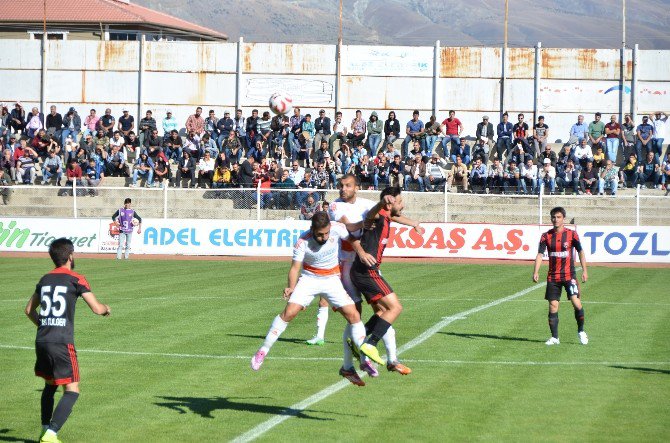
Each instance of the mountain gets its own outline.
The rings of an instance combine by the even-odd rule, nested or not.
[[[504,0],[343,0],[343,40],[345,44],[396,45],[432,45],[439,39],[442,46],[501,46],[503,42]],[[339,28],[339,0],[228,0],[224,2],[208,0],[130,0],[137,3],[226,33],[233,42],[241,37],[250,42],[320,43],[337,43]],[[622,0],[556,0],[552,1],[510,0],[508,34],[509,46],[533,47],[539,40],[546,47],[616,48],[621,47],[622,31]],[[637,42],[642,49],[670,49],[670,0],[627,0],[627,46],[631,47]]]

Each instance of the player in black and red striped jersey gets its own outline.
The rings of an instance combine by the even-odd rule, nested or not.
[[[398,222],[415,228],[419,234],[423,234],[424,230],[418,222],[402,216],[404,205],[400,187],[387,187],[381,192],[380,202],[370,209],[365,220],[366,226],[360,239],[352,243],[360,242],[364,252],[357,255],[352,266],[350,273],[352,283],[365,297],[368,303],[375,307],[375,313],[366,324],[367,338],[360,348],[361,352],[379,364],[385,364],[380,356],[376,346],[402,311],[402,306],[397,296],[388,283],[379,272],[379,267],[389,238],[391,218]]]
[[[546,345],[553,345],[560,344],[558,333],[558,312],[562,289],[565,288],[567,295],[573,306],[578,329],[578,338],[583,345],[588,344],[588,337],[584,330],[584,311],[580,297],[580,285],[577,280],[574,262],[574,250],[577,251],[582,269],[582,282],[587,282],[588,276],[585,255],[577,232],[564,227],[566,213],[565,209],[557,206],[550,211],[551,220],[553,225],[552,229],[542,234],[536,259],[533,276],[533,281],[537,283],[539,279],[538,275],[545,251],[549,255],[549,268],[546,289],[545,298],[549,303],[549,325],[552,336],[546,341]]]
[[[49,248],[49,254],[56,268],[42,277],[36,286],[35,292],[28,301],[25,312],[31,321],[37,326],[35,375],[45,379],[45,385],[41,398],[41,409],[42,431],[39,442],[58,442],[57,433],[66,421],[79,395],[79,369],[76,351],[74,345],[74,321],[76,300],[81,296],[95,314],[109,316],[111,312],[109,306],[99,302],[91,291],[89,283],[82,275],[75,273],[74,248],[73,244],[69,239],[61,238],[52,242]],[[64,393],[54,411],[54,395],[59,385],[64,387]]]

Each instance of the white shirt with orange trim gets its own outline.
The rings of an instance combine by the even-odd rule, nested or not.
[[[354,203],[348,203],[339,198],[332,203],[329,208],[329,214],[332,220],[340,221],[345,215],[349,223],[357,223],[363,220],[371,208],[375,206],[376,202],[370,200],[357,197]],[[342,248],[340,252],[340,261],[353,261],[356,255],[348,241],[343,240],[342,244]],[[360,238],[362,231],[351,232],[351,236],[355,238]]]
[[[331,227],[329,237],[325,244],[321,245],[314,240],[310,231],[303,234],[295,244],[293,250],[293,261],[302,262],[302,271],[301,276],[319,276],[319,277],[336,275],[340,274],[339,262],[340,242],[349,237],[349,233],[344,224],[336,222],[331,222]]]

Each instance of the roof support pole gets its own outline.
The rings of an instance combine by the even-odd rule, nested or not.
[[[40,112],[46,117],[47,113],[46,109],[47,103],[47,48],[48,41],[46,32],[43,32],[41,46],[41,68],[40,91]],[[46,122],[42,122],[46,126]]]
[[[138,72],[138,90],[137,119],[136,121],[139,122],[143,116],[142,111],[144,107],[144,93],[143,86],[145,74],[145,53],[146,37],[144,33],[141,33],[139,41],[139,55],[138,59],[139,63]]]

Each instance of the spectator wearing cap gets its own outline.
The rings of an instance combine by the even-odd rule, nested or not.
[[[152,159],[144,152],[142,152],[137,159],[135,163],[134,168],[132,182],[131,187],[137,187],[137,182],[140,177],[146,177],[146,187],[152,187],[153,183],[154,167],[154,163]]]
[[[637,126],[636,134],[637,138],[635,146],[636,146],[636,154],[638,159],[644,158],[648,152],[652,152],[653,150],[652,140],[655,135],[654,127],[649,123],[649,119],[646,115],[642,117],[642,123]]]
[[[63,147],[66,143],[67,137],[70,136],[73,141],[76,142],[78,138],[78,135],[81,129],[81,119],[74,107],[70,107],[67,113],[63,119],[63,129],[61,133],[61,144]]]
[[[122,111],[122,116],[119,117],[117,126],[117,130],[120,131],[124,138],[128,139],[127,138],[130,132],[134,130],[135,126],[134,121],[134,117],[129,114],[129,110],[125,107]]]
[[[156,137],[158,134],[157,129],[157,125],[156,121],[153,117],[151,110],[147,110],[144,118],[141,119],[139,125],[139,141],[140,145],[144,145],[145,139],[152,135],[155,130]]]
[[[551,163],[550,159],[546,158],[543,161],[542,168],[538,172],[538,186],[540,193],[543,188],[549,187],[551,196],[555,193],[556,187],[556,179],[557,173],[555,167]]]
[[[342,113],[338,111],[335,116],[335,120],[333,124],[333,132],[329,139],[329,151],[333,153],[333,143],[337,140],[339,140],[341,150],[342,144],[346,141],[346,137],[348,133],[347,125],[342,122]]]
[[[595,113],[595,120],[588,125],[588,139],[589,143],[593,150],[595,150],[596,146],[600,145],[605,148],[604,144],[605,132],[605,124],[601,120],[601,112]]]
[[[162,121],[162,127],[164,132],[164,136],[171,134],[172,131],[176,131],[179,132],[178,124],[176,119],[173,115],[172,110],[168,109],[165,116]]]
[[[425,148],[427,156],[431,157],[435,143],[439,137],[440,131],[440,124],[436,120],[436,116],[431,115],[429,122],[425,124]]]
[[[187,133],[194,133],[200,137],[205,131],[205,122],[202,116],[202,107],[197,107],[194,114],[191,114],[187,119],[185,125]]]
[[[419,111],[414,109],[412,119],[406,123],[406,136],[403,142],[402,149],[402,156],[407,158],[409,147],[410,141],[418,140],[423,143],[425,143],[425,138],[423,137],[425,133],[425,127],[423,122],[419,118]]]
[[[534,157],[538,157],[548,144],[548,131],[549,127],[545,124],[545,120],[544,116],[539,116],[537,123],[534,124],[533,129],[533,140],[535,151]]]
[[[24,131],[26,123],[26,114],[24,109],[20,102],[16,102],[11,112],[8,125],[9,129],[15,132]]]
[[[230,116],[230,112],[225,110],[223,118],[222,118],[217,121],[216,127],[218,132],[217,143],[219,149],[223,149],[223,145],[224,141],[228,138],[230,134],[234,129],[235,124],[233,119]]]
[[[9,149],[13,157],[16,146],[18,146],[17,135],[15,134],[11,134],[7,136],[8,140],[7,143],[4,143],[3,146],[4,149]]]
[[[94,109],[90,109],[89,113],[84,120],[84,130],[82,135],[82,139],[85,139],[87,135],[92,135],[96,133],[99,126],[98,125],[100,118],[97,114],[97,111]],[[61,123],[62,126],[62,120]]]
[[[388,143],[392,143],[400,137],[400,124],[398,120],[394,111],[389,111],[387,120],[384,123],[384,132],[385,136],[384,145],[385,147]]]
[[[378,115],[376,111],[372,111],[369,119],[366,126],[368,136],[367,143],[369,147],[370,155],[374,157],[381,142],[381,134],[382,134],[384,125],[383,122],[379,121]]]
[[[322,141],[326,141],[327,146],[328,148],[328,142],[332,133],[331,130],[331,122],[330,118],[326,116],[326,113],[324,109],[319,110],[319,115],[314,121],[314,127],[316,134],[314,140],[314,147],[321,146]],[[333,154],[332,149],[330,151],[331,157]]]
[[[103,131],[104,135],[111,138],[114,132],[114,128],[116,121],[114,117],[110,108],[106,108],[104,115],[100,119],[98,128]]]
[[[493,143],[494,129],[492,123],[489,122],[489,115],[484,115],[481,122],[478,123],[476,129],[476,138],[477,142],[483,141],[487,147],[486,152],[487,155],[483,163],[486,164],[488,160],[488,153],[493,147]],[[474,158],[474,152],[473,155]]]

